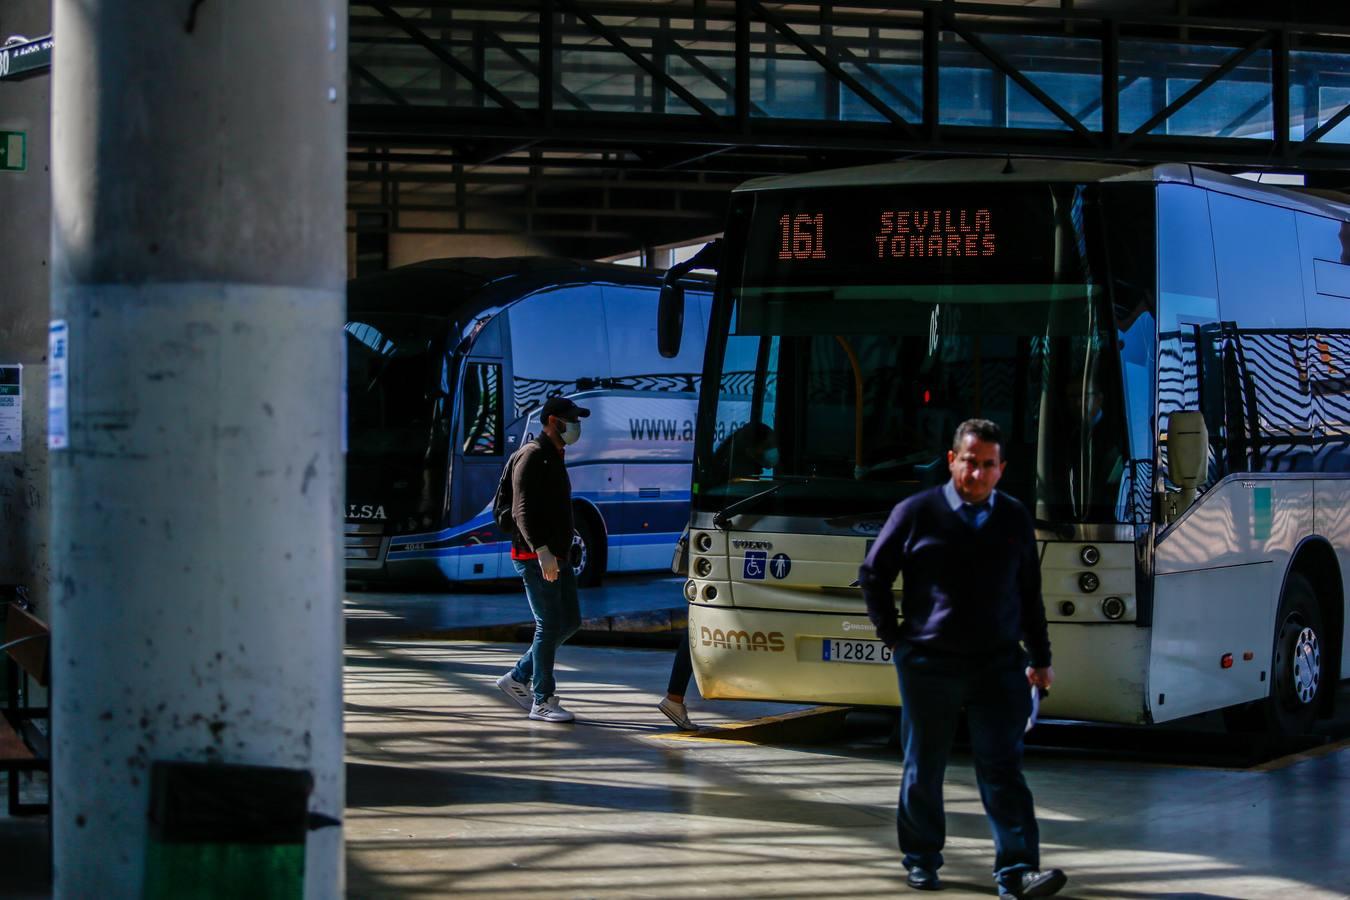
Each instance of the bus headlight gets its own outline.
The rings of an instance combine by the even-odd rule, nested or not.
[[[698,532],[694,538],[694,546],[700,552],[708,552],[712,547],[713,541],[711,536],[705,532]]]
[[[1110,596],[1105,598],[1102,602],[1102,613],[1108,619],[1114,621],[1121,619],[1125,614],[1127,608],[1126,604],[1122,598],[1114,596]]]
[[[1077,609],[1073,601],[1066,600],[1061,602],[1059,607],[1061,615],[1065,617],[1072,617]]]
[[[695,559],[694,567],[695,573],[699,578],[707,578],[711,574],[713,566],[710,560],[704,557],[699,557]]]
[[[1082,572],[1078,577],[1078,585],[1081,591],[1085,593],[1091,593],[1097,590],[1100,585],[1100,579],[1095,573],[1089,572]]]
[[[718,596],[718,591],[716,586],[711,584],[705,586],[703,590],[703,599],[706,601],[715,601]]]
[[[685,583],[684,593],[688,601],[692,602],[697,599],[697,586],[695,582],[690,580]]]
[[[1099,549],[1092,545],[1085,545],[1080,550],[1080,559],[1083,565],[1091,567],[1096,565],[1100,561],[1101,555]]]

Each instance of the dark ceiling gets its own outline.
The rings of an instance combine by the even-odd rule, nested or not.
[[[1054,2],[946,2],[761,3],[756,0],[459,2],[352,0],[350,18],[349,204],[360,232],[525,235],[549,252],[594,258],[690,240],[718,231],[728,189],[750,177],[909,157],[1006,154],[1131,161],[1192,161],[1230,170],[1261,169],[1309,173],[1310,182],[1338,188],[1350,175],[1350,4],[1200,0],[1058,0]]]

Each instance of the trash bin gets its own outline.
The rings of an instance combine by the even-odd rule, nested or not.
[[[149,821],[143,896],[147,900],[198,900],[245,897],[278,900],[303,897],[306,832],[309,820],[308,801],[314,782],[308,770],[258,766],[160,761],[152,764]]]

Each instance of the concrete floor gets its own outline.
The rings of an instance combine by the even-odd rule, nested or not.
[[[500,583],[467,586],[452,592],[347,591],[344,595],[344,615],[347,644],[356,644],[388,637],[413,635],[472,636],[471,632],[533,621],[521,583],[518,579]],[[651,623],[646,621],[652,614],[677,610],[683,615],[686,603],[683,592],[684,579],[660,572],[607,577],[600,586],[582,589],[578,595],[584,620],[608,617],[629,617],[635,630],[647,630]]]
[[[670,652],[565,646],[559,656],[559,692],[580,721],[571,727],[533,723],[501,696],[492,682],[522,649],[514,644],[403,642],[347,649],[348,806],[346,827],[350,897],[708,897],[905,896],[892,825],[900,762],[880,739],[840,739],[819,746],[773,746],[746,742],[680,739],[654,705],[665,687]],[[1026,765],[1041,820],[1044,864],[1066,868],[1072,880],[1062,896],[1084,898],[1350,898],[1350,767],[1350,747],[1340,746],[1257,770],[1208,769],[1032,752]],[[992,896],[992,848],[968,759],[959,755],[948,774],[947,897]],[[785,710],[769,704],[707,703],[694,699],[690,707],[699,722],[709,726]]]
[[[520,644],[396,639],[391,635],[430,632],[457,633],[529,619],[523,595],[515,591],[435,595],[349,594],[345,679],[348,750],[347,864],[349,897],[705,897],[914,896],[903,885],[892,821],[901,763],[882,735],[849,728],[808,746],[782,734],[758,744],[721,730],[717,739],[681,737],[655,707],[668,677],[671,651],[566,645],[559,654],[559,692],[581,720],[571,727],[532,723],[491,683],[524,648]],[[1066,868],[1072,880],[1062,896],[1084,898],[1350,898],[1350,747],[1344,743],[1256,769],[1210,768],[1170,764],[1197,754],[1170,750],[1184,735],[1160,729],[1148,732],[1149,758],[1106,742],[1107,751],[1032,749],[1026,769],[1040,810],[1044,863]],[[948,774],[949,846],[945,897],[990,897],[992,848],[968,759],[958,754]],[[45,818],[7,819],[0,810],[0,897],[48,897]],[[621,579],[581,595],[586,616],[641,615],[666,608],[679,580],[649,576]],[[693,697],[690,710],[703,726],[717,726],[786,713],[802,717],[802,707],[702,701]],[[1339,707],[1350,710],[1350,688]]]

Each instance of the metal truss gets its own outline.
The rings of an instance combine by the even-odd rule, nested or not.
[[[1128,162],[1185,161],[1230,168],[1350,174],[1350,69],[1350,26],[1228,17],[1139,15],[1128,2],[1097,3],[1093,10],[928,0],[834,3],[766,3],[759,0],[504,0],[500,2],[352,0],[350,27],[350,182],[353,211],[385,215],[392,231],[527,233],[596,248],[612,241],[653,245],[715,230],[730,186],[751,176],[915,156],[1008,154]]]

